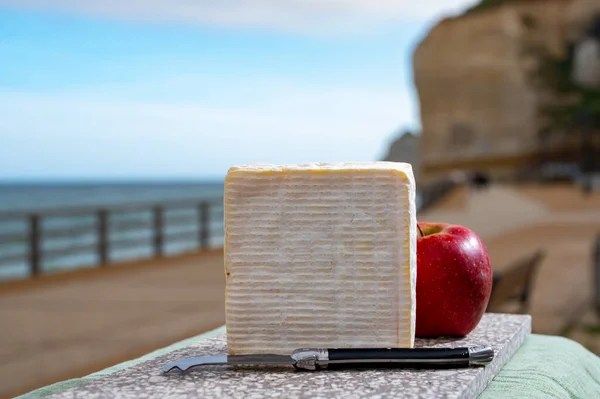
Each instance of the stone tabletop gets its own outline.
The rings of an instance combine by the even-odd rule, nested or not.
[[[496,354],[493,362],[484,368],[472,368],[441,370],[419,370],[397,369],[320,371],[316,372],[297,371],[290,367],[247,367],[231,368],[212,366],[196,369],[186,374],[176,374],[162,375],[161,368],[165,363],[184,357],[226,353],[226,337],[224,333],[205,339],[192,342],[183,347],[110,374],[94,379],[60,393],[47,397],[52,398],[103,398],[107,397],[132,398],[168,397],[187,398],[262,398],[275,397],[298,398],[368,398],[385,397],[422,398],[476,398],[519,348],[531,331],[531,317],[527,315],[494,314],[486,313],[476,329],[465,338],[416,340],[416,347],[448,347],[478,345],[490,345]]]

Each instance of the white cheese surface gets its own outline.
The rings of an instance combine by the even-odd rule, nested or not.
[[[366,163],[243,166],[230,169],[225,182],[225,233],[226,313],[228,348],[230,354],[253,353],[289,353],[299,347],[414,347],[416,284],[416,229],[415,184],[411,166],[405,163],[376,162]]]

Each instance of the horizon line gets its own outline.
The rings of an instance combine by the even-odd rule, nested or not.
[[[108,177],[104,178],[24,178],[0,179],[0,186],[27,185],[86,185],[109,184],[146,184],[150,183],[171,184],[192,183],[196,184],[201,183],[223,183],[224,177],[209,176],[211,177],[140,177],[112,178]]]

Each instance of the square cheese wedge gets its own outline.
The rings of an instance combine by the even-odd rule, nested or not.
[[[415,183],[411,165],[406,163],[374,162],[370,163],[327,163],[292,165],[251,165],[231,168],[226,176],[224,205],[226,296],[226,325],[229,354],[266,353],[290,354],[294,349],[305,347],[340,348],[381,347],[409,348],[414,346],[416,299],[416,230]]]

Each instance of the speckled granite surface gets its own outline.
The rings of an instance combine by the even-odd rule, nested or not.
[[[300,398],[377,398],[392,397],[415,398],[476,398],[508,360],[513,356],[531,330],[531,316],[520,315],[486,314],[476,329],[464,339],[417,340],[417,346],[442,347],[477,345],[491,345],[495,352],[495,360],[488,367],[444,370],[404,370],[400,369],[325,371],[316,372],[296,371],[292,368],[252,367],[230,369],[214,366],[198,369],[184,375],[174,374],[165,376],[160,373],[162,365],[177,358],[226,353],[226,340],[223,334],[191,344],[185,347],[105,376],[90,381],[66,391],[49,396],[51,398],[146,398],[154,397],[167,398],[267,398],[271,397]]]

